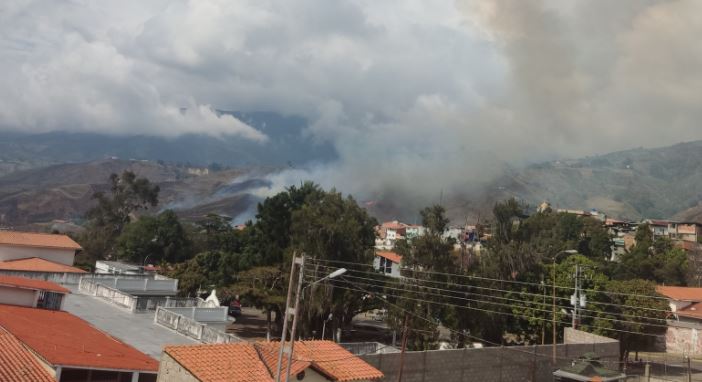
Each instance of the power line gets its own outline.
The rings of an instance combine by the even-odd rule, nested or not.
[[[420,302],[431,304],[456,307],[462,309],[479,311],[501,315],[511,316],[517,318],[532,319],[540,321],[552,322],[552,319],[514,314],[515,313],[501,312],[492,310],[473,307],[443,302],[427,301],[429,300],[415,298],[387,293],[382,293],[383,295],[390,296],[395,298]],[[660,336],[651,334],[604,327],[595,325],[587,325],[600,329],[618,332],[635,334],[640,335],[656,337]],[[660,325],[637,322],[633,322],[645,326],[662,326]],[[353,291],[355,289],[349,289],[335,284],[333,285],[337,288]],[[566,321],[558,320],[559,323],[564,324],[570,324]],[[377,295],[377,292],[365,292],[367,293]],[[330,282],[340,282],[337,280],[330,280]],[[351,285],[356,284],[348,281]]]
[[[551,358],[549,355],[534,353],[508,347],[502,347],[502,344],[498,344],[464,332],[459,332],[446,326],[446,329],[459,335],[463,335],[469,338],[496,346],[500,346],[504,349],[523,353],[524,354],[534,355]],[[432,326],[435,322],[427,318],[420,316],[397,305],[392,303],[383,297],[383,301],[408,314],[421,319],[432,324]],[[370,294],[372,293],[357,287],[352,289],[340,287],[340,288],[354,291],[358,291]],[[659,337],[659,336],[643,333],[623,331],[619,332],[626,332],[636,334]],[[612,361],[602,360],[605,362],[618,364],[624,362],[620,361]],[[563,357],[557,357],[558,359],[572,361],[572,359]],[[604,327],[600,329],[611,330],[615,329],[605,328]],[[350,281],[349,284],[354,285]],[[499,313],[498,311],[493,313]]]
[[[488,281],[502,283],[525,285],[540,287],[543,285],[538,283],[513,280],[509,280],[490,278],[478,276],[456,274],[452,273],[418,270],[407,267],[401,267],[400,271],[408,271],[413,273],[442,275],[446,276],[471,279]],[[580,289],[583,291],[613,295],[617,295],[633,297],[650,298],[663,300],[667,301],[668,299],[664,297],[653,295],[647,295],[628,293],[589,289]],[[315,258],[311,258],[312,261],[320,261],[330,263],[338,263],[343,264],[356,265],[373,268],[373,264],[368,264],[344,261]],[[544,284],[542,284],[548,288],[575,290],[575,287]]]
[[[398,285],[403,284],[402,281],[407,280],[424,283],[431,283],[441,285],[453,285],[459,287],[480,289],[510,294],[526,295],[534,297],[543,298],[542,294],[533,293],[495,288],[489,288],[471,285],[459,284],[454,283],[405,277],[398,279],[386,276],[377,272],[373,272],[357,271],[352,269],[347,271],[350,272],[375,275],[382,275],[386,282]],[[668,310],[653,308],[610,303],[593,300],[590,303],[595,304],[652,311],[664,313],[668,313]],[[523,300],[516,300],[505,297],[490,295],[486,295],[470,291],[459,291],[426,286],[422,285],[424,288],[464,294],[468,293],[480,296],[521,302]],[[619,313],[608,313],[610,314],[666,321],[664,318],[645,317],[621,312]],[[347,275],[347,277],[355,277],[353,278],[375,281],[383,281],[383,280]],[[551,306],[553,304],[534,301],[533,303],[543,305]],[[315,266],[331,269],[336,269],[333,267],[318,264]],[[582,308],[583,311],[588,311],[598,313],[602,311]],[[561,300],[570,301],[570,299],[565,297],[556,297],[557,300]],[[553,296],[548,296],[548,300],[553,300]]]
[[[413,291],[405,289],[386,287],[362,282],[354,281],[354,283],[360,284],[366,286],[373,286],[400,291],[400,292],[417,293],[421,293],[428,295],[466,301],[512,308],[519,308],[528,309],[537,312],[541,312],[551,314],[551,311],[527,306],[517,306],[513,304],[502,303],[454,296],[446,296],[441,294],[428,292]],[[614,322],[637,324],[650,326],[665,327],[667,328],[667,325],[658,324],[635,321],[617,319],[615,318],[601,317],[589,315],[582,315],[585,317]],[[634,317],[648,320],[660,320],[662,319],[648,317],[636,316]],[[549,307],[553,306],[550,304],[545,304],[537,302],[532,302],[537,305],[544,305]],[[559,308],[567,308],[567,306],[556,305]],[[519,302],[519,300],[509,299],[507,300]],[[481,295],[480,297],[493,297]],[[604,313],[597,311],[592,311],[596,313]],[[426,301],[430,303],[438,303],[436,302]]]

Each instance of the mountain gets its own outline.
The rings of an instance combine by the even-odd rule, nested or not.
[[[316,142],[304,132],[308,125],[306,119],[296,116],[285,116],[270,112],[260,112],[246,113],[221,111],[222,114],[231,114],[267,135],[269,139],[266,143],[259,143],[237,137],[226,137],[218,138],[205,135],[189,134],[171,138],[142,135],[120,136],[92,133],[53,132],[40,134],[32,134],[13,132],[0,132],[0,175],[26,169],[64,163],[80,163],[112,157],[188,164],[196,166],[206,166],[214,163],[226,166],[295,166],[314,161],[328,161],[336,158],[336,151],[330,143]]]
[[[210,212],[226,214],[235,217],[243,214],[250,216],[259,198],[251,194],[254,190],[271,187],[265,180],[257,180],[256,176],[266,176],[274,168],[252,167],[211,171],[207,168],[179,166],[144,160],[130,160],[108,159],[81,163],[61,164],[14,172],[0,178],[0,227],[13,227],[19,229],[33,229],[51,222],[62,221],[80,222],[86,212],[94,203],[91,196],[98,191],[107,191],[109,175],[127,170],[149,179],[161,188],[158,210],[169,208],[176,210],[183,217],[194,220]]]
[[[676,217],[695,220],[700,218],[702,207],[697,206],[702,200],[702,141],[682,143],[667,147],[646,149],[640,148],[573,160],[562,160],[532,165],[519,170],[514,170],[502,176],[491,188],[490,193],[494,194],[497,200],[513,196],[523,200],[533,206],[548,200],[555,208],[582,209],[597,209],[615,217],[628,219]]]

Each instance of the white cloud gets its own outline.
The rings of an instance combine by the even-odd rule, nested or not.
[[[266,136],[232,117],[218,117],[213,109],[249,111],[260,110],[302,115],[310,121],[309,135],[334,144],[341,159],[330,170],[317,170],[318,178],[356,190],[411,190],[424,197],[444,188],[462,188],[490,177],[501,162],[519,163],[561,156],[577,156],[637,146],[651,146],[702,138],[698,123],[701,117],[702,53],[696,39],[702,32],[699,1],[625,0],[446,0],[428,1],[364,0],[218,0],[63,2],[40,0],[2,2],[0,17],[0,129],[100,131],[116,134],[143,133],[168,136],[185,133],[234,134],[265,143]]]

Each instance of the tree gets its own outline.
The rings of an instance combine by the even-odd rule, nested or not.
[[[97,205],[91,208],[87,213],[88,223],[86,231],[79,238],[84,247],[88,261],[103,258],[109,258],[114,252],[115,241],[125,227],[131,220],[134,213],[158,205],[159,185],[153,185],[147,178],[138,178],[132,171],[124,171],[120,176],[112,173],[109,179],[110,185],[110,195],[103,192],[97,192],[93,195],[93,199],[97,200]]]
[[[377,221],[358,205],[352,197],[345,197],[333,190],[320,194],[312,193],[307,196],[302,206],[291,213],[290,248],[286,252],[290,257],[294,252],[305,255],[312,259],[342,261],[349,264],[345,268],[367,272],[368,268],[357,264],[371,265],[374,257],[375,229]],[[348,290],[348,284],[344,288],[332,288],[325,291],[324,288],[315,288],[321,295],[311,298],[302,315],[308,317],[300,328],[302,335],[311,335],[312,331],[320,329],[323,321],[331,312],[333,316],[333,327],[349,324],[354,316],[367,308],[361,297],[363,293]],[[322,261],[315,266],[314,261],[311,266],[315,276],[321,278],[335,269]]]
[[[388,320],[390,326],[400,333],[403,329],[406,311],[414,313],[407,319],[411,334],[408,338],[408,348],[414,350],[434,349],[438,338],[438,325],[443,321],[449,321],[461,329],[467,329],[472,321],[461,311],[452,309],[449,304],[463,305],[466,301],[452,299],[451,296],[441,296],[430,286],[453,281],[447,274],[454,271],[456,267],[456,260],[452,255],[454,239],[442,237],[448,224],[444,208],[438,204],[424,209],[419,213],[422,217],[422,225],[427,228],[425,234],[414,239],[410,242],[400,240],[396,246],[395,251],[402,256],[402,265],[407,269],[403,272],[407,277],[402,284],[403,291],[393,291],[392,294],[400,296],[394,299],[396,304],[403,309],[390,309]],[[465,343],[465,338],[461,338],[457,341]]]
[[[656,296],[655,289],[657,285],[653,282],[637,279],[623,281],[615,280],[607,283],[605,297],[608,304],[606,309],[602,309],[593,322],[592,331],[599,334],[618,339],[620,343],[620,359],[623,360],[627,358],[630,351],[645,350],[652,346],[656,335],[664,334],[666,330],[666,318],[668,307],[666,300]]]
[[[116,246],[118,258],[131,262],[144,263],[147,259],[154,263],[164,261],[172,263],[182,262],[190,258],[190,241],[176,214],[169,209],[156,216],[143,216],[138,220],[127,225],[122,233],[118,238]]]

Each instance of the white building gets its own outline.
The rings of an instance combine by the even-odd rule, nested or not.
[[[10,276],[4,276],[0,275],[0,304],[12,305],[53,310],[58,310],[62,309],[66,294],[70,293],[70,291],[53,282]]]
[[[394,252],[388,251],[377,251],[374,260],[373,264],[375,269],[391,277],[395,277],[397,278],[401,277],[400,266],[401,266],[402,256],[401,256]]]
[[[76,253],[82,249],[81,246],[66,235],[35,233],[11,231],[0,231],[0,262],[20,259],[35,258],[39,258],[56,263],[72,266]]]

